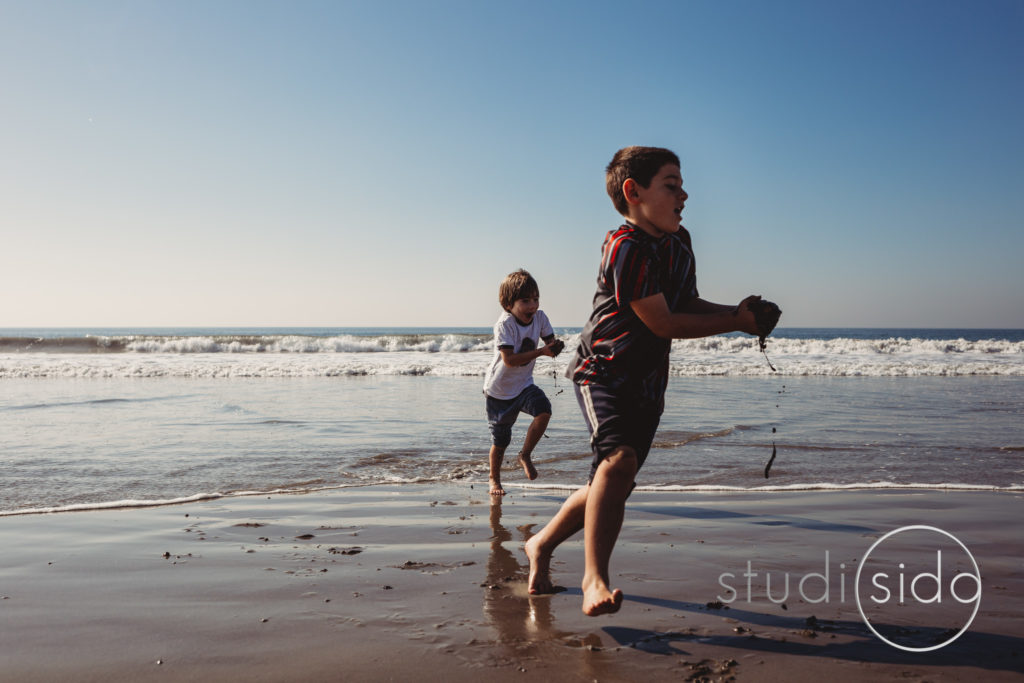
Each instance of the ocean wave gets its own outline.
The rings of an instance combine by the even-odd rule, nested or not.
[[[220,354],[282,354],[404,352],[447,353],[489,351],[493,348],[491,335],[450,334],[394,334],[366,336],[349,334],[329,336],[315,336],[294,334],[272,335],[142,335],[61,337],[0,337],[0,351],[11,353],[47,354],[51,353]]]
[[[201,355],[155,354],[149,356],[123,355],[92,356],[88,355],[46,356],[0,355],[0,379],[84,378],[90,379],[161,378],[169,377],[205,379],[351,377],[367,376],[454,377],[482,377],[490,360],[489,354],[381,353],[371,354],[294,355],[288,354],[254,355]],[[754,351],[746,355],[733,357],[709,356],[699,359],[678,359],[674,353],[670,363],[670,375],[686,377],[908,377],[1024,376],[1024,359],[999,362],[983,358],[939,361],[925,359],[885,360],[870,362],[860,359],[836,358],[816,360],[772,357],[775,372]],[[564,381],[565,360],[553,362],[546,358],[538,360],[534,375],[539,383],[554,376],[554,382]]]
[[[431,376],[482,376],[492,359],[493,343],[489,335],[472,333],[313,336],[297,334],[257,335],[131,335],[95,337],[59,337],[37,340],[14,337],[0,337],[0,378],[93,378],[180,377],[208,378],[329,377],[384,375]],[[901,337],[770,338],[767,351],[774,372],[749,335],[726,335],[693,340],[675,340],[670,354],[670,374],[680,376],[820,376],[829,377],[1024,376],[1024,342],[1007,339],[940,339]],[[539,358],[534,373],[560,376],[579,341],[578,333],[563,334],[568,350],[556,360]]]
[[[1001,339],[968,340],[963,338],[945,339],[890,337],[867,339],[845,337],[829,338],[804,338],[770,337],[768,341],[768,350],[773,354],[808,358],[846,356],[885,357],[943,356],[952,355],[995,355],[1024,356],[1024,342]],[[725,335],[689,340],[674,340],[673,345],[673,354],[737,354],[749,352],[754,343],[751,337]]]
[[[943,377],[986,376],[1024,376],[1024,359],[1013,362],[997,362],[981,359],[952,362],[930,361],[919,359],[907,359],[900,361],[869,362],[864,360],[826,359],[815,361],[772,356],[771,361],[775,370],[768,366],[763,359],[737,362],[728,362],[718,359],[702,362],[670,361],[670,374],[675,376],[728,377],[770,376],[781,377]]]
[[[18,357],[0,356],[0,379],[84,378],[89,379],[163,378],[167,377],[209,379],[346,377],[383,375],[402,376],[483,376],[485,361],[467,364],[445,359],[410,358],[399,360],[384,358],[367,359],[360,357],[338,358],[280,357],[230,357],[218,359],[169,355],[161,355],[146,359],[115,357],[98,358],[60,357],[30,360]]]
[[[418,353],[490,353],[494,348],[490,334],[452,333],[409,333],[372,335],[340,334],[323,336],[296,334],[100,335],[38,337],[0,336],[0,352],[16,354],[77,353],[194,354],[217,354]],[[901,358],[923,356],[997,356],[1024,357],[1024,342],[998,338],[971,340],[963,338],[890,337],[864,338],[847,337],[811,338],[778,336],[769,338],[769,350],[774,354],[800,358],[865,357]],[[697,339],[672,341],[673,355],[702,357],[746,354],[757,346],[750,336],[732,334]],[[579,333],[560,334],[570,349],[579,343]]]

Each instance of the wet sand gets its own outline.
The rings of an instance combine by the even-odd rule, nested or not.
[[[633,493],[612,565],[613,584],[627,593],[621,612],[590,619],[580,612],[583,541],[574,537],[553,557],[552,580],[567,589],[548,596],[528,596],[523,541],[552,515],[567,493],[506,485],[509,494],[495,504],[483,483],[450,485],[375,486],[301,495],[251,496],[148,509],[124,509],[0,518],[0,679],[13,681],[360,680],[544,681],[795,680],[1024,680],[1024,545],[1018,524],[1024,496],[1010,493],[918,491],[751,493]],[[938,650],[911,653],[886,644],[866,627],[852,595],[856,569],[873,543],[895,528],[924,524],[940,527],[965,543],[980,567],[982,595],[977,615],[964,635]],[[946,595],[948,614],[907,606],[881,615],[876,622],[893,640],[915,647],[944,642],[967,618]],[[918,541],[905,547],[910,563],[934,551]],[[786,572],[792,580],[788,595],[781,593]],[[827,572],[806,582],[799,594],[799,578]]]

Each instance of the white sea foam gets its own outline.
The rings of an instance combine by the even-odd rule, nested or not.
[[[370,336],[346,335],[319,337],[296,335],[237,337],[213,336],[176,337],[140,336],[120,339],[110,338],[97,339],[97,344],[108,347],[123,344],[125,351],[139,353],[327,353],[423,352],[430,353],[490,352],[493,348],[490,338],[483,339],[477,336],[448,334],[444,335],[392,335]],[[962,356],[997,356],[1024,357],[1024,343],[1000,339],[985,340],[906,338],[854,339],[850,338],[808,339],[780,337],[770,339],[769,346],[773,354],[798,357],[825,357],[848,356],[872,358],[879,357],[901,358]],[[745,336],[716,336],[701,339],[673,341],[673,354],[705,356],[709,354],[725,356],[749,353],[754,347],[753,339]],[[578,343],[579,335],[565,336],[568,348],[572,348]]]
[[[192,495],[169,499],[147,500],[130,499],[95,503],[87,503],[0,511],[0,517],[7,516],[38,514],[126,508],[155,507],[218,499],[224,497],[229,494],[215,493],[201,493]]]
[[[917,483],[871,482],[842,484],[826,482],[746,487],[722,485],[637,485],[634,490],[638,492],[656,493],[660,492],[731,493],[753,493],[799,491],[845,491],[868,490],[945,490],[968,491],[998,491],[1013,492],[1024,491],[1024,485],[1011,485],[1003,486],[954,483]],[[512,482],[503,484],[507,487],[524,488],[542,490],[575,490],[578,486],[555,484],[545,484]]]
[[[366,482],[355,484],[341,484],[313,487],[291,487],[262,490],[202,493],[166,499],[129,499],[110,501],[7,510],[0,510],[0,517],[10,516],[103,510],[131,508],[147,508],[168,506],[226,498],[309,493],[321,491],[363,487],[381,483],[409,483],[407,482],[391,482],[382,480],[378,482]]]
[[[295,335],[236,337],[214,336],[169,337],[149,336],[131,337],[123,340],[124,350],[133,353],[162,353],[185,354],[228,353],[233,354],[256,353],[296,353],[300,354],[329,353],[419,352],[430,353],[448,353],[489,351],[491,347],[490,339],[483,341],[474,336],[449,334],[445,335],[393,335],[371,336],[343,335],[324,337]],[[104,340],[109,347],[111,340]]]
[[[325,337],[294,335],[216,336],[148,336],[95,339],[95,348],[120,351],[79,353],[51,350],[0,354],[0,378],[72,378],[188,377],[201,378],[273,377],[329,377],[371,375],[481,376],[494,352],[490,339],[480,335],[450,334],[366,336],[344,335]],[[779,337],[770,339],[767,354],[780,375],[892,377],[993,375],[1024,376],[1024,342],[1001,339],[979,340],[888,337],[873,339],[838,338],[811,339]],[[671,347],[670,373],[682,376],[766,376],[774,373],[757,349],[756,341],[744,336],[718,336],[694,340],[676,340]],[[580,336],[566,335],[568,352],[555,360],[539,358],[536,372],[561,374]]]
[[[439,480],[426,477],[386,477],[378,480],[353,484],[336,484],[324,486],[279,488],[267,490],[199,493],[180,497],[163,499],[131,499],[8,510],[0,510],[0,517],[131,508],[152,508],[212,500],[263,495],[299,494],[370,486],[380,484],[409,484],[428,483]],[[878,482],[842,484],[826,482],[813,483],[746,487],[718,485],[640,485],[635,488],[636,492],[657,493],[688,492],[693,493],[752,493],[814,491],[899,490],[937,490],[1015,492],[1024,491],[1024,485],[992,486],[955,483],[910,483]],[[543,491],[572,491],[578,489],[578,484],[507,482],[505,487]],[[483,486],[487,483],[480,480],[478,484]]]
[[[404,375],[473,376],[482,375],[489,357],[480,353],[472,362],[452,354],[404,353],[400,355],[387,353],[373,354],[343,353],[328,355],[269,354],[189,355],[155,353],[142,356],[69,354],[30,358],[24,355],[0,356],[0,378],[154,378],[171,377],[194,378],[331,377],[370,375]]]

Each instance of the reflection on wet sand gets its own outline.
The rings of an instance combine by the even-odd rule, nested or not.
[[[502,510],[502,498],[496,496],[491,499],[490,514],[491,535],[484,594],[483,612],[495,630],[499,642],[512,645],[518,649],[525,645],[564,637],[570,634],[554,630],[550,595],[530,596],[527,591],[528,564],[524,554],[522,564],[513,550],[517,552],[524,542],[532,536],[532,525],[518,526],[519,540],[515,541],[512,534],[501,524]]]
[[[481,584],[484,593],[483,610],[487,623],[493,631],[493,639],[489,639],[490,659],[497,664],[511,664],[521,666],[520,671],[529,671],[539,662],[559,661],[566,665],[565,657],[570,655],[576,662],[576,670],[571,666],[561,672],[567,680],[596,680],[605,678],[607,661],[600,657],[576,657],[570,653],[603,650],[601,636],[595,632],[573,632],[556,627],[551,603],[558,598],[555,594],[529,595],[527,588],[529,564],[522,546],[533,534],[532,523],[516,527],[516,537],[501,523],[503,498],[495,496],[491,498],[490,517],[491,535],[485,582]]]

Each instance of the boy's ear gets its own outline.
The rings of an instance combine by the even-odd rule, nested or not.
[[[622,189],[623,191],[623,195],[628,204],[633,205],[639,204],[638,183],[632,178],[627,178],[623,183]]]

